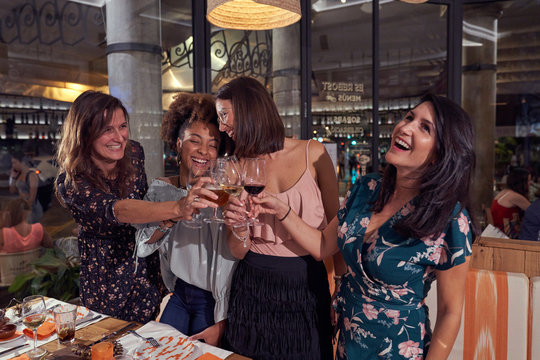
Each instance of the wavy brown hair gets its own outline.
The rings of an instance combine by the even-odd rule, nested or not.
[[[128,113],[120,100],[113,96],[95,91],[86,91],[77,97],[70,108],[62,129],[62,137],[57,149],[56,158],[59,168],[59,173],[65,172],[65,183],[71,183],[76,189],[75,176],[81,176],[99,189],[106,192],[110,191],[105,181],[105,175],[94,163],[91,157],[93,153],[93,144],[102,134],[104,128],[111,123],[114,112],[118,109],[122,110],[126,120],[129,121]],[[134,169],[131,163],[131,146],[128,140],[123,158],[116,163],[116,181],[119,186],[121,196],[127,195],[126,181],[134,174]]]
[[[196,93],[178,93],[174,98],[163,118],[161,129],[161,137],[168,145],[172,150],[176,151],[177,138],[183,139],[184,131],[195,122],[200,122],[204,124],[212,124],[219,129],[214,99],[210,94]],[[232,146],[232,142],[228,135],[220,132],[221,139],[220,144],[219,154],[229,151]]]
[[[476,159],[474,149],[474,129],[468,114],[458,105],[447,98],[427,93],[420,101],[418,105],[428,101],[433,107],[435,115],[435,122],[436,136],[433,163],[424,167],[420,179],[420,191],[416,198],[415,211],[394,226],[394,229],[403,235],[420,238],[430,235],[439,235],[444,229],[448,223],[456,204],[459,203],[462,209],[466,209],[471,219],[471,229],[473,237],[479,232],[470,207],[470,196],[469,191]],[[373,207],[374,212],[380,212],[393,194],[395,188],[397,171],[393,165],[389,164],[386,168],[383,176],[380,194]]]
[[[253,78],[249,77],[237,77],[221,87],[215,95],[216,99],[231,101],[234,115],[235,147],[235,154],[241,157],[256,157],[260,155],[272,153],[283,149],[285,136],[285,129],[277,108],[270,94],[260,82]]]

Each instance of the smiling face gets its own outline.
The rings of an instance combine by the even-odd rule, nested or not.
[[[207,124],[200,122],[195,122],[185,129],[182,140],[179,138],[177,142],[177,150],[180,155],[181,160],[180,165],[180,177],[187,177],[190,168],[201,171],[207,169],[209,165],[209,160],[216,159],[218,155],[220,136],[219,131],[214,124]]]
[[[106,127],[102,129],[101,135],[95,140],[92,146],[93,149],[91,157],[95,165],[103,171],[106,176],[115,168],[117,161],[121,160],[124,156],[126,146],[129,136],[129,128],[123,112],[121,109],[116,109],[113,114],[111,121]]]
[[[234,116],[232,104],[230,100],[216,99],[216,110],[218,115],[219,127],[219,131],[227,133],[234,141]]]
[[[413,173],[419,170],[428,162],[432,160],[434,151],[436,138],[435,115],[433,107],[430,102],[423,102],[415,108],[407,113],[404,119],[396,125],[393,132],[391,146],[386,155],[387,162],[395,166],[399,173]]]

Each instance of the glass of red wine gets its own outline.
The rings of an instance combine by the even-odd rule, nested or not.
[[[265,160],[261,158],[246,158],[243,163],[244,181],[244,190],[251,196],[256,196],[264,190],[266,182],[265,171]],[[256,226],[260,226],[263,224],[259,222],[254,218],[250,219],[250,224]]]

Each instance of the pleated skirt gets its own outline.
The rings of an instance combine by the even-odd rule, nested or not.
[[[330,317],[330,297],[326,270],[324,264],[310,256],[296,257],[282,257],[263,255],[250,252],[239,263],[233,276],[228,315],[228,323],[223,342],[225,348],[256,360],[282,360],[286,359],[323,360],[332,359],[332,337]]]

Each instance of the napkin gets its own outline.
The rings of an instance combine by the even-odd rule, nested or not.
[[[37,338],[38,340],[42,340],[47,338],[52,335],[55,331],[55,323],[52,321],[47,320],[49,321],[44,322],[37,330]],[[23,331],[26,336],[32,337],[33,335],[32,331],[30,329],[26,328]]]

